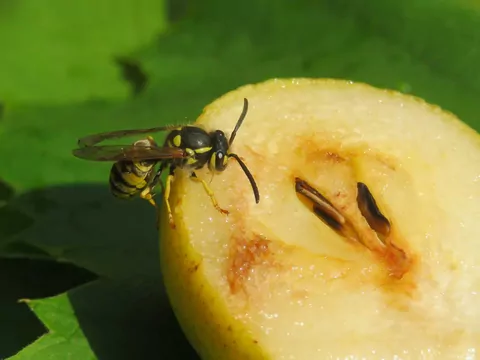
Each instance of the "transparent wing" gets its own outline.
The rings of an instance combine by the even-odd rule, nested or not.
[[[104,146],[86,146],[73,150],[73,155],[81,159],[97,161],[116,161],[129,160],[133,161],[152,160],[157,160],[173,158],[182,158],[186,156],[186,154],[183,150],[178,148],[149,146],[131,145],[106,145]]]
[[[128,136],[165,131],[170,130],[181,127],[182,126],[176,125],[171,125],[169,126],[157,127],[142,129],[118,130],[118,131],[107,132],[95,134],[83,137],[78,140],[78,147],[92,146],[97,144],[105,140],[109,139],[120,138]]]

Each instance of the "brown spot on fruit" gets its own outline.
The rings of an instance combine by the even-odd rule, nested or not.
[[[269,253],[269,241],[255,234],[251,240],[246,240],[242,237],[234,236],[230,250],[230,258],[229,267],[227,273],[227,279],[230,287],[230,291],[234,294],[238,292],[241,289],[245,290],[243,284],[249,277],[251,271],[254,266],[263,264],[268,261]]]
[[[198,269],[200,265],[199,263],[193,263],[192,266],[189,267],[188,270],[189,273],[195,273]]]
[[[389,276],[398,279],[402,279],[405,274],[411,269],[412,263],[410,259],[407,255],[405,251],[399,248],[395,244],[391,243],[386,247],[383,257],[389,271]]]
[[[344,153],[341,154],[337,151],[331,150],[331,147],[325,146],[319,147],[318,142],[306,142],[307,146],[306,144],[300,141],[300,145],[297,145],[299,148],[297,152],[299,157],[303,159],[308,163],[313,163],[322,164],[325,166],[337,166],[341,164],[348,163],[349,161],[350,154]]]
[[[325,160],[335,163],[339,163],[345,161],[346,159],[341,156],[337,153],[332,151],[326,151],[324,155]]]

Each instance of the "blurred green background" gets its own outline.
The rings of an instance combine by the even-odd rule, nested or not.
[[[122,203],[111,198],[106,184],[110,165],[77,160],[71,154],[78,137],[94,132],[194,121],[205,105],[224,93],[239,86],[276,77],[326,77],[350,79],[417,95],[452,112],[477,130],[480,125],[480,3],[469,0],[412,0],[396,1],[374,0],[247,0],[240,2],[213,0],[93,0],[73,1],[51,0],[0,0],[0,243],[0,359],[198,359],[186,341],[165,298],[159,268],[153,210],[141,201]],[[24,303],[18,299],[37,299]]]

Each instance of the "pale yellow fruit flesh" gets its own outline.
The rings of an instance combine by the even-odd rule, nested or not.
[[[249,111],[231,149],[242,157],[255,178],[260,192],[260,203],[256,204],[248,180],[233,159],[223,173],[214,175],[211,185],[220,206],[231,213],[227,216],[216,210],[201,185],[188,179],[187,174],[179,171],[173,186],[171,201],[177,229],[170,229],[164,213],[161,247],[162,270],[174,310],[187,336],[203,359],[473,359],[480,346],[480,203],[480,143],[478,135],[452,115],[413,97],[345,81],[322,79],[282,79],[241,87],[209,104],[196,123],[208,130],[221,129],[230,135],[242,110],[244,96],[249,99]],[[331,229],[312,212],[311,204],[295,193],[295,176],[306,180],[325,196],[353,224],[357,239],[347,239]],[[365,182],[391,226],[388,242],[396,251],[382,243],[360,212],[356,200],[358,182]],[[205,169],[196,173],[209,182],[212,175]]]

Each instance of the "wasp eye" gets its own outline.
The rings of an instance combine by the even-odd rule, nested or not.
[[[217,171],[222,171],[225,169],[226,165],[227,155],[223,152],[220,151],[216,153],[216,156],[215,167]]]

